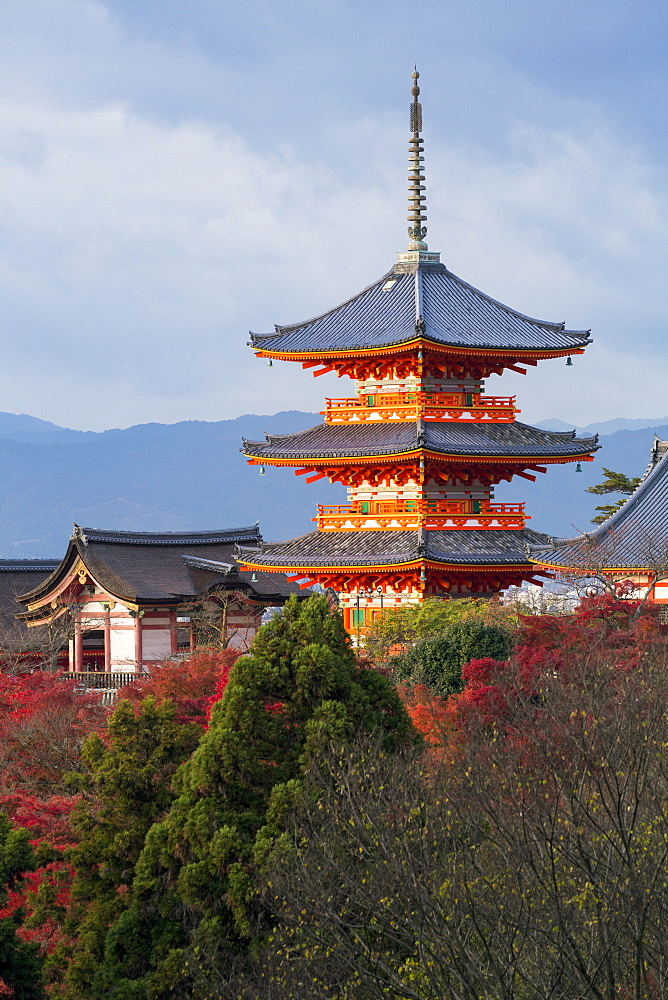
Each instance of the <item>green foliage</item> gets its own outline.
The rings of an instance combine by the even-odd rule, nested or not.
[[[299,797],[302,771],[326,746],[346,744],[361,732],[376,732],[387,751],[417,739],[411,723],[391,684],[376,672],[357,668],[339,613],[333,613],[322,596],[300,603],[292,598],[280,615],[260,630],[250,653],[236,662],[222,699],[212,708],[210,727],[189,761],[180,770],[174,783],[178,796],[166,818],[149,829],[134,881],[132,905],[108,935],[106,959],[100,980],[100,994],[126,999],[222,996],[222,982],[230,983],[268,927],[264,910],[258,903],[255,874]]]
[[[603,467],[605,478],[602,482],[586,489],[586,492],[598,495],[602,495],[616,492],[631,496],[641,481],[641,477],[630,478],[623,473],[616,472]],[[623,506],[626,501],[623,497],[613,504],[596,506],[595,510],[602,512],[591,520],[593,524],[601,524]]]
[[[385,662],[408,651],[418,643],[437,638],[452,625],[459,622],[472,620],[488,624],[495,624],[510,631],[515,622],[514,616],[497,601],[472,598],[449,600],[431,598],[424,601],[387,609],[375,619],[365,638],[365,652],[377,662]]]
[[[602,483],[587,488],[586,492],[597,495],[601,495],[613,492],[619,492],[628,495],[633,493],[641,481],[641,477],[630,478],[623,473],[615,472],[603,467],[605,478]]]
[[[0,812],[0,904],[5,915],[0,917],[0,993],[4,991],[16,1000],[40,1000],[44,995],[41,983],[41,960],[36,946],[20,940],[16,933],[22,922],[23,913],[20,907],[7,906],[10,891],[19,891],[22,874],[34,868],[34,859],[27,830],[13,826],[4,814]]]
[[[503,661],[511,654],[512,644],[509,632],[497,625],[486,625],[479,619],[472,617],[448,622],[441,630],[439,636],[426,639],[416,645],[405,654],[391,661],[396,679],[414,684],[425,684],[434,692],[444,697],[460,692],[462,688],[462,666],[472,659],[490,658]]]
[[[84,775],[77,780],[83,798],[72,815],[72,825],[79,843],[69,851],[75,874],[72,890],[73,905],[66,925],[66,931],[76,939],[68,964],[62,995],[69,998],[90,997],[98,968],[103,959],[105,935],[109,926],[126,908],[135,865],[149,827],[167,811],[173,799],[171,781],[177,767],[194,749],[202,730],[195,724],[180,724],[175,721],[175,705],[167,701],[157,704],[150,696],[137,706],[122,700],[111,716],[104,739],[96,733],[83,746]]]

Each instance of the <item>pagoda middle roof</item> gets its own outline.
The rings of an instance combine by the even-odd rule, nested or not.
[[[547,544],[531,549],[531,561],[561,568],[595,567],[615,569],[639,569],[665,566],[668,558],[668,443],[656,438],[653,446],[651,463],[638,487],[620,509],[595,530],[572,538],[550,538]]]
[[[407,453],[422,449],[447,455],[517,457],[570,457],[581,456],[597,449],[597,435],[578,439],[574,432],[555,432],[534,427],[518,422],[493,424],[417,421],[403,421],[390,423],[373,423],[319,424],[300,432],[284,435],[266,434],[266,442],[244,441],[242,450],[246,455],[265,460],[303,460],[319,458],[339,459],[348,457],[359,458]]]
[[[272,353],[323,354],[402,345],[419,338],[453,347],[517,351],[554,351],[577,350],[590,342],[589,330],[567,330],[564,323],[547,321],[531,318],[497,301],[450,272],[443,264],[419,264],[409,267],[400,264],[359,293],[336,307],[314,318],[295,324],[276,327],[272,334],[250,334],[253,349]]]
[[[527,528],[519,531],[494,530],[486,531],[447,530],[441,531],[400,530],[351,532],[315,531],[283,542],[265,543],[256,552],[244,551],[242,556],[252,565],[273,567],[279,569],[318,567],[360,567],[374,565],[399,565],[425,560],[451,565],[507,566],[512,567],[529,565],[528,546],[547,542],[546,536]]]

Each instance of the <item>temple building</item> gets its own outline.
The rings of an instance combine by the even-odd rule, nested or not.
[[[530,555],[537,569],[551,571],[566,579],[602,579],[611,585],[620,596],[647,600],[666,607],[662,616],[668,622],[668,442],[655,438],[648,468],[636,489],[622,507],[592,532],[568,539],[548,539],[546,543],[533,546]]]
[[[202,646],[220,648],[230,645],[247,649],[267,608],[281,606],[298,587],[281,576],[260,571],[244,571],[235,558],[236,546],[258,546],[262,541],[258,526],[218,531],[183,533],[148,533],[90,529],[75,525],[66,554],[60,563],[17,567],[13,584],[24,581],[23,593],[12,595],[19,626],[37,631],[50,629],[58,648],[67,651],[66,664],[72,672],[101,675],[95,687],[113,687],[127,682],[127,676],[149,670],[151,663],[168,659]],[[9,602],[9,571],[5,588]]]
[[[265,441],[244,441],[242,449],[251,465],[293,467],[310,482],[326,477],[348,487],[348,504],[318,507],[316,531],[290,540],[241,551],[247,570],[283,572],[306,587],[315,581],[340,593],[348,628],[361,627],[387,605],[434,596],[486,595],[535,576],[536,568],[528,556],[528,547],[546,539],[526,526],[524,503],[494,503],[493,486],[516,476],[532,480],[552,464],[589,461],[597,445],[595,437],[577,439],[574,432],[554,433],[519,422],[515,398],[486,395],[484,379],[507,370],[524,373],[540,361],[582,354],[590,339],[588,330],[567,330],[564,324],[533,319],[499,303],[452,273],[426,243],[426,205],[421,108],[415,71],[410,114],[408,248],[380,279],[332,310],[305,322],[276,327],[272,334],[251,334],[251,345],[259,359],[295,361],[316,375],[332,371],[355,380],[354,396],[325,399],[322,424],[291,435],[268,435]]]

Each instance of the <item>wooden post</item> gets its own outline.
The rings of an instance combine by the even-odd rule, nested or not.
[[[135,617],[135,632],[134,636],[135,640],[135,674],[141,674],[143,670],[143,662],[142,637],[140,612],[137,610]]]
[[[83,671],[83,633],[80,619],[77,612],[77,618],[75,622],[74,649],[74,671],[78,673]]]
[[[178,653],[177,618],[176,611],[170,614],[170,641],[171,655],[174,656]]]
[[[104,667],[105,673],[111,673],[111,632],[110,611],[106,609],[104,616]]]

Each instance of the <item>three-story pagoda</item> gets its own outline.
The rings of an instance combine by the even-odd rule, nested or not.
[[[485,595],[532,578],[537,569],[528,559],[528,548],[544,538],[525,526],[524,503],[493,503],[493,485],[517,476],[532,480],[549,465],[591,460],[597,438],[542,430],[517,421],[515,398],[485,395],[484,379],[507,369],[522,373],[542,360],[581,354],[590,340],[589,331],[566,330],[564,324],[531,319],[489,297],[450,272],[426,243],[426,205],[421,111],[417,71],[413,75],[409,164],[409,245],[389,272],[354,297],[321,316],[262,335],[250,334],[257,357],[299,362],[316,375],[332,371],[356,380],[355,396],[325,400],[324,422],[301,432],[242,443],[249,464],[293,467],[310,482],[326,477],[348,487],[348,504],[318,507],[317,531],[242,554],[247,568],[288,573],[308,587],[313,581],[340,593],[348,628],[354,629],[369,621],[383,606],[435,596]]]

